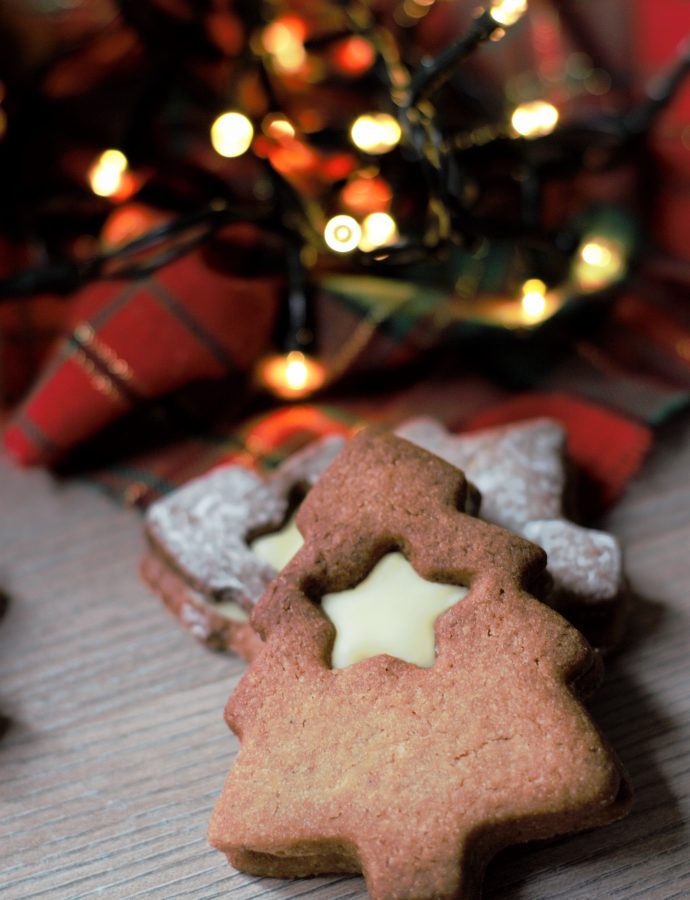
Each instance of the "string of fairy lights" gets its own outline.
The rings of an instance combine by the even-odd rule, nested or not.
[[[347,144],[360,160],[349,166],[336,153],[329,158],[331,188],[326,197],[301,186],[300,179],[322,162],[306,123],[283,112],[276,82],[294,79],[314,64],[314,45],[303,16],[284,12],[256,27],[248,36],[247,50],[271,110],[258,117],[234,98],[212,121],[207,137],[216,155],[225,161],[251,157],[258,161],[266,200],[252,205],[213,201],[194,214],[151,223],[149,216],[113,226],[102,250],[88,259],[31,270],[0,283],[0,299],[56,286],[70,289],[91,278],[143,274],[208,237],[227,223],[252,221],[284,242],[288,277],[286,331],[280,351],[263,364],[262,381],[277,395],[298,398],[323,386],[330,374],[311,353],[315,338],[309,322],[309,269],[330,256],[335,264],[351,256],[353,269],[398,274],[408,266],[443,257],[450,248],[464,247],[469,255],[481,260],[487,241],[508,240],[521,250],[517,275],[509,269],[503,297],[473,297],[461,310],[468,315],[479,313],[502,327],[532,327],[554,314],[571,297],[601,292],[626,277],[633,248],[630,229],[612,229],[596,219],[556,234],[543,227],[535,214],[543,172],[558,166],[564,171],[579,171],[587,148],[603,148],[602,170],[635,148],[690,69],[690,51],[684,47],[654,95],[625,115],[599,116],[596,121],[562,123],[559,108],[549,100],[531,97],[515,101],[504,120],[457,130],[447,123],[443,108],[443,90],[463,62],[484,43],[500,41],[528,13],[527,0],[495,0],[475,14],[466,33],[439,54],[414,67],[405,64],[389,27],[382,24],[365,1],[341,2],[342,28],[321,41],[344,74],[376,72],[389,108],[356,112],[347,129]],[[105,148],[85,171],[90,190],[124,212],[145,181],[120,148]],[[476,195],[481,189],[484,159],[501,160],[520,192],[520,215],[504,220],[477,213]],[[397,155],[398,177],[423,188],[423,206],[400,218],[395,212],[396,188],[387,179],[382,162]],[[395,9],[394,20],[400,27],[415,27],[440,0],[405,0]],[[540,253],[566,261],[552,272],[528,270]]]

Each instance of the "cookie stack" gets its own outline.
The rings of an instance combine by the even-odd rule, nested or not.
[[[486,864],[504,846],[611,822],[627,812],[631,794],[620,765],[580,702],[601,678],[600,649],[610,650],[620,635],[626,605],[620,551],[613,536],[583,528],[566,517],[565,435],[558,424],[545,419],[457,437],[429,419],[401,425],[397,435],[367,428],[351,439],[328,438],[293,456],[268,479],[230,465],[196,480],[150,507],[146,525],[150,548],[141,568],[145,579],[194,635],[214,647],[227,647],[252,661],[225,709],[229,726],[241,737],[241,747],[211,820],[210,840],[237,868],[253,874],[292,877],[328,873],[363,873],[372,897],[471,897],[478,893]],[[588,631],[588,641],[572,623]]]

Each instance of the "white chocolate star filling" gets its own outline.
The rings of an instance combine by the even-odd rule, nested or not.
[[[321,603],[323,611],[337,629],[331,662],[332,668],[343,668],[370,657],[386,653],[422,667],[431,667],[435,659],[435,643],[434,624],[439,615],[468,593],[468,587],[430,582],[421,578],[400,552],[385,555],[363,581],[350,590],[323,595]],[[280,571],[296,553],[304,542],[293,517],[278,531],[261,536],[251,543],[251,549],[260,559]]]
[[[264,562],[272,566],[276,571],[280,571],[298,551],[303,543],[303,539],[298,529],[293,515],[280,530],[266,534],[254,540],[251,544],[251,550]]]
[[[331,662],[332,668],[343,668],[370,657],[385,653],[422,667],[432,667],[435,660],[435,641],[434,624],[439,615],[467,594],[468,587],[430,582],[421,578],[402,554],[396,552],[385,555],[364,580],[350,590],[323,595],[321,603],[323,610],[336,628],[336,635]]]

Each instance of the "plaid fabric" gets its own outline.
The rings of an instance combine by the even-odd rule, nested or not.
[[[121,502],[143,508],[193,478],[221,465],[236,464],[261,472],[270,471],[289,455],[316,438],[330,434],[348,434],[362,422],[357,416],[342,409],[307,405],[298,405],[251,417],[235,428],[219,428],[213,434],[187,435],[162,450],[145,451],[100,469],[92,478],[103,489]]]
[[[211,269],[201,251],[196,251],[137,282],[101,282],[85,288],[70,302],[67,334],[43,368],[29,396],[15,412],[5,432],[5,446],[20,462],[55,465],[66,458],[73,470],[98,469],[100,482],[119,498],[142,505],[206,469],[238,454],[255,464],[256,451],[244,439],[257,415],[267,412],[268,400],[254,390],[248,372],[270,343],[282,287],[276,280],[243,281]],[[462,428],[472,416],[510,398],[516,390],[563,391],[643,422],[658,424],[690,399],[690,311],[678,303],[686,273],[684,268],[660,279],[655,273],[639,280],[639,291],[622,295],[605,316],[594,301],[582,301],[532,332],[513,333],[467,318],[467,308],[424,285],[344,275],[325,281],[316,299],[316,314],[322,354],[333,376],[333,386],[319,398],[336,421],[375,421],[391,425],[410,415],[431,413],[454,429]],[[320,431],[314,422],[295,431],[297,444]],[[270,456],[259,454],[262,466],[270,463]]]
[[[651,149],[656,162],[654,175],[657,180],[649,211],[649,220],[656,241],[667,253],[690,262],[690,245],[687,238],[688,224],[690,220],[690,151],[687,140],[687,126],[690,119],[690,81],[687,79],[668,108],[664,110],[651,135]],[[635,63],[637,70],[643,77],[648,78],[663,70],[678,50],[680,41],[690,33],[690,11],[686,3],[665,3],[663,15],[659,15],[659,5],[651,0],[637,0],[635,15],[631,16],[632,34],[635,47]]]
[[[203,252],[195,251],[159,270],[153,277],[132,282],[99,282],[85,288],[72,302],[68,332],[5,433],[7,450],[22,464],[53,463],[74,447],[140,404],[194,382],[246,371],[267,345],[278,309],[280,284],[277,280],[245,281],[217,271],[205,263]]]
[[[65,323],[69,313],[69,302],[62,298],[47,295],[0,303],[0,408],[15,404],[30,387],[37,372],[46,361],[64,332]]]
[[[465,425],[466,430],[473,431],[502,424],[543,416],[560,421],[567,433],[567,454],[575,467],[579,481],[577,494],[579,511],[585,520],[596,516],[613,503],[623,491],[628,481],[639,468],[652,443],[651,429],[608,410],[565,394],[555,393],[534,393],[514,396],[506,401],[471,418]]]

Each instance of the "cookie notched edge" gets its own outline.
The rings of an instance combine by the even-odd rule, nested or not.
[[[300,584],[305,599],[343,590],[360,582],[385,553],[399,549],[423,578],[466,585],[471,577],[493,583],[498,572],[508,572],[515,583],[541,597],[550,583],[545,573],[546,555],[537,545],[475,517],[478,493],[460,470],[438,456],[384,430],[372,427],[360,431],[344,448],[301,503],[295,518],[305,543],[272,583],[253,614],[251,622],[264,637],[274,614],[280,619],[279,608],[272,606],[272,598],[279,594],[285,581],[295,578],[295,572],[308,571]],[[484,553],[483,542],[492,557],[495,574],[480,573],[479,559]],[[464,570],[454,565],[461,542],[464,555]],[[470,541],[463,538],[461,524],[481,540]],[[317,607],[307,600],[300,606],[312,610]]]
[[[303,501],[297,519],[306,543],[268,588],[251,617],[266,642],[227,703],[226,719],[242,743],[210,822],[209,839],[237,867],[253,874],[284,877],[362,871],[374,900],[475,897],[487,862],[503,846],[611,822],[625,814],[631,801],[628,785],[619,763],[574,695],[597,661],[585,639],[559,615],[526,592],[539,589],[545,562],[543,550],[514,534],[463,513],[464,475],[442,460],[393,435],[367,430],[353,439]],[[428,579],[471,586],[468,595],[436,619],[436,663],[425,670],[384,654],[342,669],[328,666],[334,631],[317,604],[321,595],[351,587],[363,579],[386,552],[401,549],[419,575]]]
[[[582,526],[570,520],[573,495],[566,450],[567,431],[559,422],[544,417],[510,423],[474,432],[453,434],[439,422],[425,416],[403,422],[396,430],[397,434],[434,453],[461,469],[478,487],[482,495],[481,517],[516,532],[546,550],[553,587],[546,601],[585,634],[590,643],[605,653],[616,648],[624,635],[630,604],[630,594],[623,571],[621,546],[614,535]]]
[[[240,465],[224,466],[198,477],[150,506],[146,514],[144,528],[148,549],[140,564],[140,574],[144,582],[163,602],[192,636],[212,649],[233,651],[250,660],[262,643],[248,623],[249,613],[276,571],[252,552],[247,539],[279,528],[289,513],[296,492],[309,490],[345,444],[343,436],[331,435],[313,442],[289,457],[271,474],[264,477]],[[238,607],[234,617],[223,614],[223,605],[229,601]]]

